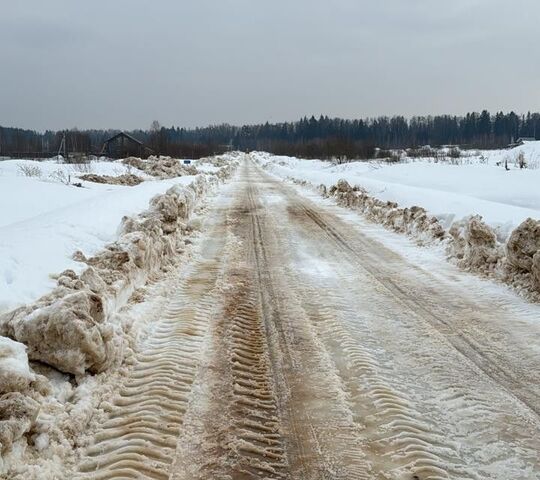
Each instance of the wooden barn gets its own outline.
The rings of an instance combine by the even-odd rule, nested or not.
[[[153,153],[153,150],[134,137],[124,132],[120,132],[106,140],[103,144],[100,154],[112,158],[125,158],[131,156],[143,157],[144,158]]]

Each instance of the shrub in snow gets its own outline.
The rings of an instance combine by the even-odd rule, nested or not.
[[[40,167],[39,166],[26,163],[21,163],[16,166],[21,174],[27,177],[38,177],[38,178],[42,176],[42,172]]]
[[[93,168],[92,164],[90,160],[81,162],[77,163],[73,163],[69,165],[71,169],[74,173],[79,173],[88,174],[92,173],[93,169]]]
[[[65,185],[69,185],[70,183],[70,176],[65,171],[61,169],[57,169],[49,174],[49,178],[53,180],[61,183]]]
[[[459,159],[462,155],[462,153],[459,147],[453,147],[449,149],[448,153],[448,157],[454,159]]]
[[[520,151],[516,159],[516,163],[519,168],[521,169],[526,168],[527,164],[525,157],[525,155],[523,151]]]

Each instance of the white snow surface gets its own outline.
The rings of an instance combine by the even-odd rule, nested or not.
[[[198,171],[205,173],[215,173],[219,171],[220,167],[215,166],[208,163],[201,162],[197,161],[193,161],[195,162],[192,162],[192,165],[196,167]]]
[[[150,180],[135,186],[112,185],[83,182],[83,188],[66,185],[49,177],[50,173],[60,169],[74,177],[84,172],[78,172],[71,166],[51,161],[37,162],[26,160],[0,161],[0,313],[33,301],[54,288],[56,282],[49,276],[69,268],[78,271],[82,265],[72,260],[70,256],[78,249],[86,255],[92,255],[117,238],[117,230],[124,215],[131,215],[147,209],[150,198],[177,184],[187,185],[196,178],[192,176],[163,180]],[[121,162],[92,162],[92,173],[112,175],[126,174],[128,170]],[[42,172],[41,178],[27,177],[21,174],[19,165],[37,165]],[[145,177],[140,172],[129,169],[133,173]]]
[[[408,159],[402,163],[387,163],[379,161],[358,161],[339,165],[329,161],[309,160],[259,153],[254,154],[261,164],[267,164],[268,171],[281,178],[291,178],[308,181],[316,185],[323,184],[329,186],[336,184],[339,179],[346,179],[350,184],[362,187],[371,195],[382,200],[397,202],[401,207],[420,206],[439,219],[445,228],[449,228],[452,222],[473,214],[480,214],[488,224],[495,228],[500,240],[504,240],[515,227],[528,217],[540,218],[540,152],[540,142],[531,142],[512,150],[481,151],[461,159],[455,164],[427,159]],[[519,169],[515,163],[517,156],[522,150],[531,168]],[[509,171],[503,167],[505,158],[508,158]]]

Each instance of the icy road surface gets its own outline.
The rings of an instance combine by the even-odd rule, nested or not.
[[[247,161],[209,208],[199,256],[177,276],[170,289],[169,300],[148,336],[139,342],[136,362],[113,398],[107,399],[107,418],[91,427],[96,431],[71,479],[239,479],[335,480],[382,479],[416,480],[441,479],[538,479],[540,474],[540,309],[447,266],[429,270],[380,241],[374,228],[346,219],[338,207],[316,203]]]

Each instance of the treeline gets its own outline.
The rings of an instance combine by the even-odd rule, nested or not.
[[[353,149],[367,151],[369,146],[375,146],[386,149],[395,148],[412,148],[422,146],[459,145],[471,148],[498,148],[506,146],[514,139],[521,137],[540,137],[540,113],[529,113],[525,115],[499,112],[493,115],[486,111],[479,113],[469,113],[462,117],[446,115],[405,118],[400,116],[350,120],[336,118],[332,119],[326,116],[304,118],[297,122],[257,125],[238,127],[227,125],[221,125],[189,130],[181,129],[170,129],[170,135],[184,141],[197,141],[204,142],[213,140],[220,144],[228,142],[236,149],[254,149],[272,151],[285,149],[294,150],[327,149],[332,152],[337,148],[347,151]]]
[[[106,130],[89,130],[81,131],[77,129],[73,129],[60,131],[48,131],[41,133],[35,131],[17,128],[5,127],[0,127],[0,156],[18,156],[41,157],[52,156],[58,154],[61,148],[65,151],[89,154],[99,151],[104,141],[118,131]],[[66,145],[64,149],[62,141]]]
[[[193,129],[161,126],[155,121],[148,130],[137,130],[128,133],[146,144],[157,154],[195,158],[229,150],[263,150],[278,154],[286,154],[310,158],[339,156],[366,158],[372,157],[375,147],[386,149],[411,148],[422,146],[459,145],[466,148],[501,148],[520,137],[540,137],[540,113],[530,113],[523,115],[499,112],[494,114],[484,111],[463,116],[440,115],[407,118],[400,116],[348,120],[324,116],[304,118],[296,122],[235,126],[225,124]],[[35,155],[58,152],[64,137],[69,151],[99,154],[103,141],[119,131],[111,130],[75,130],[39,133],[34,131],[0,127],[0,155],[22,154]]]

